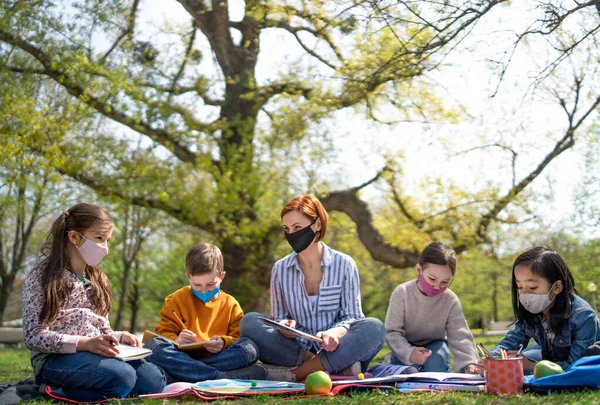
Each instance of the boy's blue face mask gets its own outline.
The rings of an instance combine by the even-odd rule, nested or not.
[[[210,291],[206,292],[204,292],[198,291],[193,288],[191,288],[191,289],[195,296],[201,300],[202,302],[206,303],[212,299],[213,299],[216,294],[220,291],[220,285],[219,285],[214,289]]]

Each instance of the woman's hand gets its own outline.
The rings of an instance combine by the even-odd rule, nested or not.
[[[339,347],[340,339],[347,333],[347,329],[343,327],[336,327],[338,328],[333,328],[326,331],[316,333],[316,336],[321,338],[323,341],[321,345],[325,351],[333,352]]]
[[[409,356],[409,361],[413,364],[423,365],[431,354],[432,354],[432,352],[424,347],[415,347],[411,353],[410,358]]]
[[[85,351],[106,357],[116,357],[119,353],[117,347],[119,342],[113,335],[99,335],[94,337],[80,337],[76,346],[76,350],[81,352]]]
[[[196,334],[190,330],[186,329],[185,329],[180,332],[180,333],[176,339],[174,339],[174,342],[181,344],[195,343],[196,341]]]
[[[216,353],[220,352],[223,348],[225,344],[224,340],[219,336],[213,336],[209,341],[204,344],[204,348],[209,352],[212,353]]]
[[[295,329],[296,325],[296,321],[294,320],[280,320],[279,323],[281,324]],[[296,336],[292,334],[280,330],[279,333],[285,337],[288,338],[295,338]]]
[[[141,340],[136,336],[126,331],[121,335],[120,342],[121,343],[126,344],[137,347],[141,347]]]

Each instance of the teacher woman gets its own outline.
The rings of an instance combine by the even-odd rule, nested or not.
[[[258,319],[261,314],[248,312],[242,320],[240,327],[241,336],[250,338],[257,344],[267,379],[289,381],[302,381],[312,372],[320,370],[339,375],[355,375],[366,370],[370,362],[384,345],[385,327],[377,318],[365,318],[361,308],[360,285],[357,267],[353,259],[347,255],[330,248],[323,242],[328,224],[328,215],[320,201],[312,195],[297,196],[287,203],[281,212],[284,235],[294,252],[276,262],[272,270],[270,290],[271,318],[280,323],[321,338],[321,343],[294,337],[262,323]]]

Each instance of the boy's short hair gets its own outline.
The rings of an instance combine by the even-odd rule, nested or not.
[[[190,275],[196,275],[210,273],[215,271],[220,274],[224,271],[223,257],[220,249],[214,245],[206,243],[199,243],[201,244],[194,245],[188,252],[186,256],[186,273]]]

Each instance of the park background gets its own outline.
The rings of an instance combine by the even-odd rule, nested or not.
[[[39,256],[40,247],[52,222],[73,203],[87,200],[107,207],[117,226],[102,266],[113,284],[112,328],[138,331],[155,326],[165,296],[186,284],[184,260],[188,248],[199,241],[216,243],[224,252],[227,275],[222,288],[237,297],[245,311],[268,311],[268,285],[272,263],[290,252],[280,225],[279,210],[294,195],[311,193],[321,198],[331,216],[325,243],[355,258],[360,272],[364,315],[384,319],[390,294],[398,283],[414,278],[414,265],[421,249],[434,239],[447,242],[459,252],[458,270],[451,287],[459,296],[469,325],[474,328],[512,317],[509,299],[511,264],[518,252],[541,243],[559,251],[572,269],[580,295],[595,305],[594,286],[600,279],[600,244],[598,208],[599,118],[599,2],[519,1],[198,1],[136,0],[26,1],[6,0],[0,6],[0,323],[21,318],[20,295],[24,278]]]

